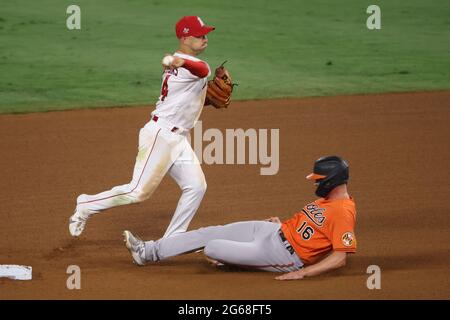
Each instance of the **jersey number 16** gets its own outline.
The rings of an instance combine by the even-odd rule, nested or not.
[[[312,237],[314,233],[314,229],[312,227],[308,226],[306,222],[303,222],[301,226],[297,229],[297,233],[301,234],[302,238],[307,241],[308,240]]]

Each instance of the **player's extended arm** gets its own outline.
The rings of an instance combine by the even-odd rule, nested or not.
[[[194,75],[200,78],[203,78],[208,76],[209,72],[208,66],[204,62],[200,61],[193,61],[188,59],[184,59],[179,57],[174,56],[173,59],[170,64],[169,67],[176,68],[181,67],[185,68],[191,72]]]
[[[346,262],[346,258],[347,252],[333,251],[333,253],[328,256],[324,259],[317,263],[309,266],[300,270],[284,274],[275,278],[277,280],[292,280],[301,279],[305,277],[310,277],[314,276],[345,266]]]

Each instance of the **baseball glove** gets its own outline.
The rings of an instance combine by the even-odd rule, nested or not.
[[[225,61],[215,71],[215,75],[212,80],[208,81],[207,88],[207,92],[205,101],[205,105],[211,105],[218,109],[223,108],[227,108],[231,101],[231,95],[235,84],[232,83],[232,79],[228,70],[224,67]]]

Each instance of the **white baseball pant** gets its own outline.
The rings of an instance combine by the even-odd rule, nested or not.
[[[173,130],[173,126],[160,117],[157,121],[151,120],[139,131],[139,147],[131,183],[114,187],[110,190],[94,195],[80,195],[77,199],[77,210],[82,214],[88,216],[113,207],[129,204],[142,202],[150,197],[156,189],[167,172],[177,183],[182,191],[177,207],[170,223],[163,237],[186,231],[203,198],[207,185],[198,159],[189,142],[189,131],[184,129]]]

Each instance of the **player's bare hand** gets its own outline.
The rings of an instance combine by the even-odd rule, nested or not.
[[[169,54],[166,54],[163,59],[162,62],[163,67],[166,68],[173,70],[184,65],[185,61],[185,60],[179,57],[173,56]]]
[[[305,276],[305,274],[303,270],[298,270],[300,271],[296,271],[284,274],[275,278],[277,280],[296,280],[303,279]]]
[[[281,224],[281,219],[280,221],[279,217],[271,217],[265,220],[266,221],[274,223]]]
[[[172,63],[172,67],[176,68],[180,67],[184,65],[185,61],[183,58],[178,57],[174,57],[174,59]]]

